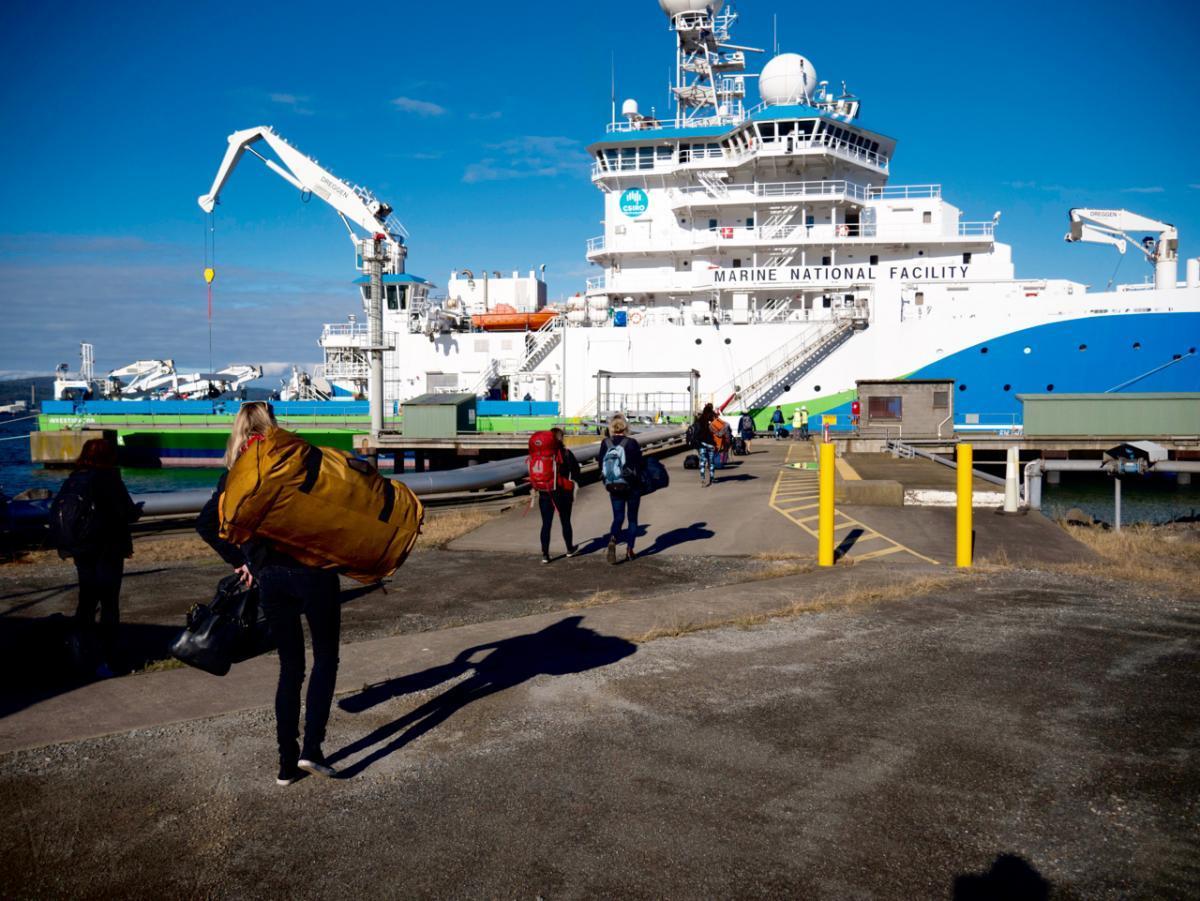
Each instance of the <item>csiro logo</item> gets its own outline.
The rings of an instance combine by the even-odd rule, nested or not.
[[[630,217],[638,217],[648,209],[648,196],[645,191],[639,188],[631,188],[622,193],[619,201],[621,212]]]

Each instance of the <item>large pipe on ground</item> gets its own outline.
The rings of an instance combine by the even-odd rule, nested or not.
[[[397,475],[394,480],[404,483],[420,497],[485,489],[523,480],[527,475],[527,456],[520,456],[509,459],[451,470]],[[143,516],[189,515],[198,512],[212,495],[211,489],[146,493],[133,495],[133,501],[143,504]],[[634,435],[644,447],[669,442],[682,436],[685,429],[673,427],[648,430]],[[577,456],[585,460],[598,454],[600,441],[571,448]]]

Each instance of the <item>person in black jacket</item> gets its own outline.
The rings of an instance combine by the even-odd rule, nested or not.
[[[638,517],[641,497],[642,451],[637,441],[628,435],[628,423],[624,415],[617,413],[611,418],[608,426],[609,434],[601,443],[598,457],[605,486],[609,492],[613,515],[606,555],[608,564],[616,564],[616,548],[624,532],[627,547],[626,560],[632,561],[636,556],[634,548],[638,527]],[[606,459],[612,451],[619,448],[623,452],[624,464],[622,473],[609,472]],[[626,516],[629,524],[625,530]],[[620,476],[615,481],[611,476]]]
[[[101,678],[112,676],[117,662],[119,622],[119,601],[125,559],[133,555],[130,525],[141,513],[132,500],[120,475],[114,446],[106,439],[90,439],[84,445],[73,471],[60,490],[56,504],[75,502],[72,510],[65,515],[71,520],[64,532],[55,536],[60,557],[73,557],[78,577],[78,602],[74,620],[79,631],[85,634],[95,631],[97,608],[100,613],[99,636],[102,659],[96,668],[96,675]]]
[[[219,499],[224,490],[227,474],[222,474],[216,489],[198,517],[195,530],[235,570],[246,586],[258,583],[261,603],[278,650],[280,669],[275,706],[280,765],[277,784],[287,786],[299,779],[301,770],[325,777],[336,777],[336,771],[326,763],[322,748],[336,682],[340,636],[340,586],[336,571],[303,565],[258,537],[239,547],[220,538]],[[270,406],[262,401],[241,405],[226,449],[225,464],[230,469],[246,448],[277,428]],[[308,620],[313,652],[313,667],[306,696],[303,746],[298,745],[301,696],[305,673],[305,652],[301,614]]]
[[[558,511],[564,542],[567,549],[566,557],[574,557],[580,551],[573,541],[573,530],[571,520],[575,487],[581,475],[580,465],[573,452],[564,445],[564,431],[560,428],[550,429],[556,441],[556,453],[558,457],[558,483],[552,491],[538,491],[538,500],[542,523],[540,536],[543,564],[551,563],[549,549],[554,513]]]

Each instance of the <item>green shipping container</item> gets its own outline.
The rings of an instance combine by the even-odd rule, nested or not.
[[[1108,437],[1126,439],[1200,435],[1200,393],[1179,393],[1077,394],[1018,394],[1017,399],[1023,403],[1024,435],[1031,437]]]

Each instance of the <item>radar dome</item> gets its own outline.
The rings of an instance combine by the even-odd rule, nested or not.
[[[813,65],[802,55],[791,53],[785,53],[776,56],[765,65],[760,74],[759,85],[761,99],[768,105],[780,105],[804,102],[813,95],[817,87],[817,77]]]
[[[660,7],[667,16],[672,19],[679,14],[687,12],[702,12],[708,10],[715,14],[720,11],[724,0],[659,0]]]

